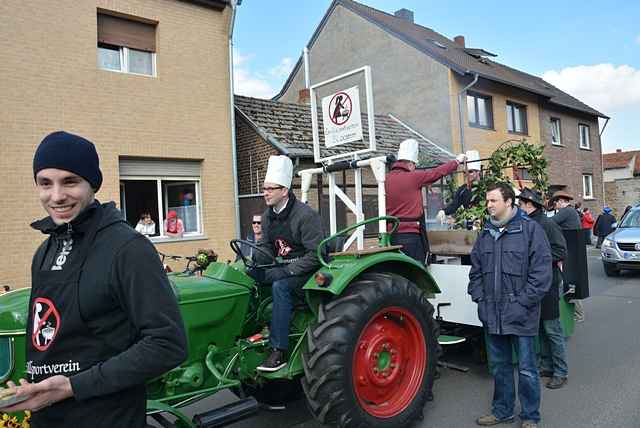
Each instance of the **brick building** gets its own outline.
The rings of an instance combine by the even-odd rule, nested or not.
[[[487,157],[502,144],[510,140],[524,138],[530,143],[544,145],[549,164],[551,191],[562,189],[571,193],[586,206],[594,208],[603,203],[601,149],[598,120],[606,116],[538,77],[497,62],[497,55],[482,48],[467,46],[464,35],[452,39],[415,22],[412,10],[401,9],[392,14],[381,11],[352,0],[334,0],[308,42],[310,61],[309,73],[311,83],[320,82],[364,65],[372,67],[375,110],[378,114],[393,114],[438,145],[455,153],[471,149],[478,150],[482,158]],[[299,90],[305,86],[303,61],[300,57],[276,99],[287,102],[295,101]]]
[[[117,0],[34,2],[6,0],[0,3],[3,24],[0,28],[0,76],[2,145],[4,153],[0,161],[3,177],[0,187],[2,195],[12,195],[0,208],[4,224],[0,236],[5,243],[0,252],[4,264],[0,274],[0,284],[14,288],[29,286],[31,256],[44,237],[30,228],[28,223],[45,216],[35,194],[32,172],[32,156],[37,145],[46,134],[60,129],[82,135],[96,143],[105,182],[96,197],[103,202],[114,200],[121,207],[128,222],[135,225],[142,211],[150,211],[156,225],[156,236],[152,238],[160,251],[175,254],[193,254],[197,248],[212,248],[230,257],[227,241],[235,237],[236,223],[230,98],[229,35],[232,11],[227,1],[213,0],[182,1],[174,0]],[[176,209],[185,222],[186,232],[182,240],[162,237],[161,225],[168,209]]]
[[[237,154],[241,219],[242,232],[250,230],[251,215],[264,211],[265,207],[261,192],[269,156],[281,154],[289,156],[294,161],[294,175],[293,190],[300,197],[300,182],[295,173],[301,169],[318,167],[313,160],[313,143],[310,106],[306,102],[303,90],[301,103],[287,103],[235,95]],[[375,115],[377,150],[372,156],[396,154],[400,143],[406,138],[413,138],[419,141],[421,161],[436,164],[453,159],[453,156],[404,126],[398,120],[386,115]],[[319,210],[328,228],[328,188],[320,176],[309,193],[309,204]],[[377,204],[376,183],[371,173],[365,170],[363,173],[365,218],[377,216]],[[353,174],[349,171],[339,174],[337,180],[347,194],[353,197]],[[346,225],[348,220],[351,225],[353,220],[348,218],[342,204],[338,204],[338,227]],[[368,128],[366,115],[362,114],[364,139],[368,141]],[[322,115],[319,113],[319,127],[321,141],[323,138]],[[374,230],[376,225],[372,225],[368,230]],[[434,205],[432,209],[436,210],[440,208]]]
[[[603,154],[605,191],[606,195],[606,204],[612,208],[617,219],[623,212],[627,205],[635,206],[640,204],[640,151],[626,151],[618,150],[613,153],[607,153]]]

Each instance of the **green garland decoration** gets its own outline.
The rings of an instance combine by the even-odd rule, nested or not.
[[[504,175],[504,171],[509,168],[513,171],[518,171],[522,168],[526,168],[534,189],[539,191],[544,195],[548,190],[547,160],[543,156],[544,146],[531,144],[524,139],[518,140],[510,140],[503,142],[490,158],[488,167],[479,181],[473,183],[471,188],[472,198],[481,203],[466,209],[460,206],[454,215],[454,228],[465,228],[469,222],[476,224],[484,219],[488,214],[484,202],[488,187],[498,182],[509,182],[513,184],[513,178]],[[516,186],[520,186],[516,179]]]

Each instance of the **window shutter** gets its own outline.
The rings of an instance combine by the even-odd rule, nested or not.
[[[119,162],[119,171],[120,177],[134,176],[155,177],[200,177],[201,171],[201,161],[181,160],[169,160],[121,158]]]
[[[155,25],[109,15],[102,13],[98,13],[97,18],[97,31],[98,43],[101,43],[118,46],[122,46],[143,51],[152,52],[156,52],[156,48]]]

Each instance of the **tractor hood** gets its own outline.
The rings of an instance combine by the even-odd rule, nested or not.
[[[16,335],[25,334],[27,324],[28,306],[31,288],[22,288],[0,295],[0,336],[7,335]]]

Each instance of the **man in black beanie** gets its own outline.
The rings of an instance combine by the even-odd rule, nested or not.
[[[150,241],[127,224],[113,202],[101,204],[94,198],[102,183],[99,159],[94,145],[83,137],[60,131],[47,135],[37,149],[33,161],[33,173],[40,202],[49,216],[33,223],[32,227],[49,236],[37,250],[32,262],[32,284],[26,336],[27,381],[21,378],[17,396],[30,396],[26,401],[2,410],[9,411],[33,410],[31,428],[82,427],[93,428],[122,426],[141,428],[146,426],[146,400],[145,383],[182,363],[186,358],[186,336],[176,300],[155,249]]]

